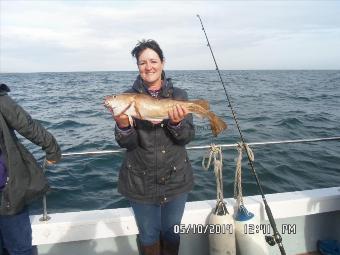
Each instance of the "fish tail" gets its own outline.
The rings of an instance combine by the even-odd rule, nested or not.
[[[209,118],[212,131],[212,132],[215,137],[220,133],[227,128],[227,124],[221,119],[212,112],[209,111],[208,114],[208,118]]]
[[[216,136],[225,129],[227,128],[227,124],[221,119],[212,112],[208,110],[207,110],[203,107],[209,107],[209,103],[205,100],[199,100],[195,100],[193,104],[189,104],[187,105],[187,109],[191,112],[200,117],[207,118],[209,119],[212,132],[214,136]],[[203,104],[197,103],[197,101],[201,101],[202,103]]]
[[[192,100],[191,102],[200,106],[206,110],[209,110],[210,108],[209,102],[207,100],[201,99],[197,99],[199,100]]]

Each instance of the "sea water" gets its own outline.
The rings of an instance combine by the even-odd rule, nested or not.
[[[271,71],[222,71],[222,76],[229,94],[246,142],[258,142],[340,136],[340,71],[315,70],[303,71]],[[0,74],[0,81],[11,88],[10,96],[53,134],[59,142],[63,153],[111,150],[119,148],[114,138],[114,122],[109,111],[102,106],[104,96],[122,92],[131,86],[138,73],[134,71],[124,72],[81,72],[59,73],[26,73]],[[265,194],[271,193],[340,186],[340,141],[292,144],[252,146],[255,157],[254,165]],[[47,167],[46,171],[52,190],[47,197],[48,212],[61,212],[125,207],[129,206],[128,201],[117,192],[117,177],[122,158],[122,153],[103,155],[65,156],[59,164]],[[216,71],[166,71],[167,77],[171,77],[175,86],[185,89],[191,99],[203,98],[209,101],[214,112],[228,123],[228,129],[216,138],[213,138],[208,122],[195,117],[196,138],[187,146],[236,143],[240,140],[223,88]],[[213,171],[203,171],[201,164],[202,158],[209,150],[189,150],[189,156],[194,169],[195,187],[189,195],[189,202],[216,198],[216,183]],[[236,148],[223,149],[223,164],[224,197],[232,197],[237,152]],[[255,180],[244,156],[243,171],[243,192],[244,196],[259,194]],[[32,144],[21,137],[20,138],[41,163],[44,155],[38,146]],[[31,214],[41,214],[41,200],[31,205]]]

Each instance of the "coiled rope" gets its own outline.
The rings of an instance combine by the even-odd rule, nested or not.
[[[238,159],[237,159],[235,175],[234,186],[234,198],[236,199],[237,203],[237,208],[241,207],[239,206],[244,206],[242,190],[242,164],[243,150],[246,149],[250,158],[250,159],[253,163],[254,159],[254,155],[253,152],[249,146],[245,143],[240,142],[237,147],[238,155]]]
[[[217,204],[215,208],[215,214],[222,215],[224,215],[228,213],[224,200],[223,191],[223,180],[222,173],[223,165],[222,150],[220,146],[216,146],[215,144],[211,144],[210,147],[209,155],[204,155],[202,161],[202,166],[205,171],[209,170],[212,161],[213,159],[214,169],[214,173],[216,178],[217,200]],[[208,160],[206,164],[205,163],[208,158]]]

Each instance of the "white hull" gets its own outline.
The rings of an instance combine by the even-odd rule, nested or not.
[[[52,218],[47,222],[40,222],[41,215],[31,216],[33,235],[33,244],[38,246],[39,255],[91,255],[95,254],[106,255],[131,255],[138,254],[136,243],[136,235],[138,231],[131,208],[73,212],[48,215]],[[282,236],[285,249],[287,254],[297,254],[316,250],[316,241],[320,239],[335,239],[340,240],[340,187],[282,193],[270,194],[266,195],[267,200],[277,224],[278,229]],[[215,206],[215,200],[187,202],[182,222],[185,226],[201,224],[205,225],[209,214]],[[193,254],[198,255],[208,255],[209,251],[208,244],[208,236],[202,235],[182,234],[180,254],[185,255]],[[269,224],[260,196],[251,196],[244,199],[247,208],[258,216],[263,224]],[[226,199],[229,213],[233,214],[235,204],[234,199]],[[280,254],[278,247],[269,247],[271,254]],[[259,232],[265,232],[267,228]]]

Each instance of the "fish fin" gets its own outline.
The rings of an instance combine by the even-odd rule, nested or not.
[[[209,118],[212,131],[212,132],[215,137],[220,133],[227,128],[227,124],[221,119],[212,112],[208,112],[208,118]]]
[[[189,103],[191,104],[186,105],[188,111],[192,113],[201,118],[207,117],[207,115],[209,111],[205,109],[199,105],[194,103]]]
[[[134,123],[132,116],[128,115],[130,126],[132,127]]]
[[[209,102],[207,100],[201,99],[197,99],[199,100],[192,100],[191,102],[200,106],[206,110],[209,110],[210,108]]]
[[[134,103],[135,102],[130,102],[132,103],[128,104],[126,108],[121,111],[121,112],[117,114],[117,116],[123,114],[130,115],[129,112],[129,111],[131,108],[131,107]]]
[[[143,118],[136,103],[134,102],[133,101],[133,106],[135,110],[136,114],[137,114],[139,119],[143,120]]]

